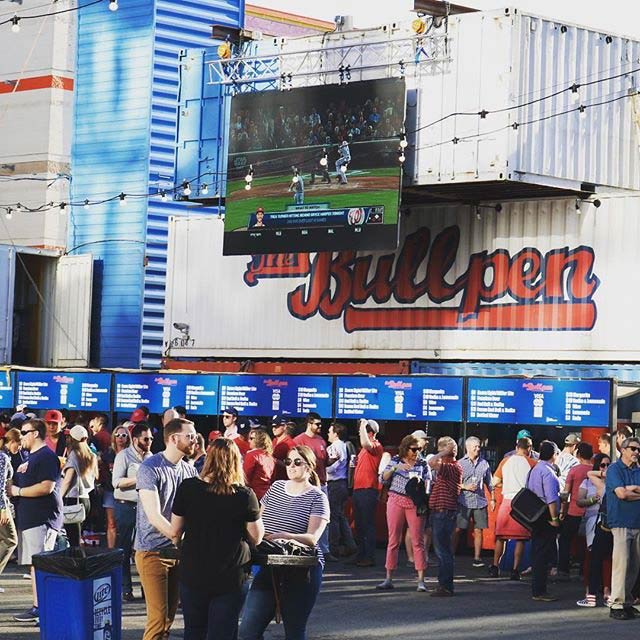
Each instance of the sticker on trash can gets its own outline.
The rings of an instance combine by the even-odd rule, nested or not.
[[[112,592],[111,577],[104,577],[93,580],[93,640],[111,640],[112,627],[113,623],[112,602]]]

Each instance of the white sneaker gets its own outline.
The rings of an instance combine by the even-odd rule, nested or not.
[[[22,577],[25,580],[31,580],[31,574],[23,574]]]

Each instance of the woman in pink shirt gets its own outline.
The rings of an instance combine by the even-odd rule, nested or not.
[[[255,493],[259,501],[270,487],[273,480],[275,468],[275,460],[272,454],[272,440],[264,428],[255,428],[250,431],[249,438],[249,442],[251,449],[244,455],[243,467],[246,483]]]

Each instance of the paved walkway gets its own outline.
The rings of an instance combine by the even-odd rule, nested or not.
[[[537,603],[530,599],[530,583],[486,578],[486,569],[473,569],[469,557],[458,558],[456,569],[456,596],[449,599],[436,599],[415,591],[414,571],[406,567],[399,569],[395,589],[391,592],[377,592],[374,587],[383,577],[383,553],[379,551],[379,568],[359,569],[341,563],[329,565],[319,600],[313,612],[309,627],[309,640],[383,639],[404,640],[421,640],[434,636],[444,640],[467,638],[479,640],[501,637],[522,640],[559,637],[559,633],[583,639],[614,637],[619,640],[640,638],[640,619],[629,621],[616,621],[608,619],[608,609],[602,606],[592,609],[578,608],[574,603],[583,596],[583,587],[579,581],[549,586],[562,599],[555,603]],[[22,578],[22,569],[10,564],[4,575],[0,576],[0,585],[6,589],[0,596],[0,638],[19,640],[38,638],[38,628],[32,625],[16,623],[10,617],[29,606],[30,583]],[[139,600],[124,605],[123,640],[141,639],[145,621],[144,602]],[[281,625],[271,624],[264,640],[282,640],[284,636]],[[182,620],[179,613],[171,638],[182,638]],[[432,567],[427,572],[429,585],[435,585],[437,569]]]

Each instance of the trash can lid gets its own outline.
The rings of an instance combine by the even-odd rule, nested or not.
[[[109,573],[115,568],[121,566],[123,561],[123,549],[104,549],[92,547],[73,547],[60,551],[44,552],[33,556],[32,563],[36,571],[62,576],[77,580],[83,580],[103,576]]]

